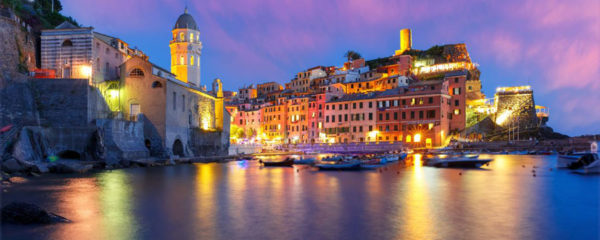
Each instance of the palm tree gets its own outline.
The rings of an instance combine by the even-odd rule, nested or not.
[[[362,58],[362,56],[357,52],[352,50],[348,50],[344,55],[344,57],[348,59],[348,62],[358,59]]]

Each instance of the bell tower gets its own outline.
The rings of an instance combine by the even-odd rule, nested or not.
[[[196,22],[188,12],[187,6],[183,14],[179,16],[175,25],[172,30],[173,35],[169,45],[171,54],[171,72],[175,74],[178,79],[184,82],[192,84],[196,86],[200,86],[200,68],[202,44],[199,39],[200,32],[198,30]]]

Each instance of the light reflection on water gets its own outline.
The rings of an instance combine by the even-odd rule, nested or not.
[[[2,197],[3,203],[24,199],[71,219],[73,223],[34,227],[26,226],[2,225],[2,237],[8,239],[278,239],[587,239],[598,238],[600,176],[582,176],[554,169],[555,156],[513,156],[509,155],[481,156],[495,160],[481,170],[441,169],[422,166],[422,155],[414,155],[407,158],[408,167],[401,163],[389,165],[381,171],[343,172],[319,172],[303,167],[260,167],[256,161],[233,162],[226,164],[199,164],[168,167],[125,169],[71,177],[48,175],[8,188]],[[285,156],[275,156],[268,159],[281,159]]]

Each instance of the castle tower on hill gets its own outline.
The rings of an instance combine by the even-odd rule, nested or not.
[[[171,72],[175,74],[178,79],[184,82],[192,84],[196,86],[200,86],[200,68],[202,44],[199,40],[200,33],[196,23],[192,16],[188,14],[187,7],[184,13],[178,18],[172,31],[173,36],[169,45],[171,53]]]

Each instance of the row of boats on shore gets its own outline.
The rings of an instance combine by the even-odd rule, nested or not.
[[[405,152],[394,152],[390,153],[376,155],[372,154],[364,155],[339,155],[322,158],[318,162],[316,158],[306,158],[300,157],[298,158],[288,157],[282,161],[268,161],[258,160],[264,167],[281,167],[297,165],[311,165],[322,171],[362,170],[369,170],[381,168],[391,163],[405,160],[408,154]],[[423,159],[425,165],[436,167],[461,168],[479,168],[489,163],[493,159],[478,159],[479,155],[433,155],[427,156]]]
[[[405,160],[408,154],[404,151],[399,151],[382,154],[342,155],[336,155],[323,158],[319,160],[316,158],[292,157],[288,157],[281,161],[267,161],[259,160],[262,165],[266,167],[304,165],[311,165],[322,171],[333,170],[363,170],[376,169],[386,166],[387,164]],[[435,167],[448,168],[478,168],[488,165],[493,159],[480,159],[478,153],[474,152],[460,152],[444,151],[424,153],[422,156],[423,165]],[[588,174],[600,173],[600,161],[598,148],[599,142],[595,141],[591,143],[591,147],[589,152],[577,152],[558,154],[557,164],[557,168],[563,168],[573,170],[577,172]],[[531,152],[521,151],[520,155],[531,154]]]
[[[292,157],[288,157],[281,161],[267,161],[259,160],[265,167],[282,166],[305,165],[310,165],[322,170],[351,170],[374,169],[385,166],[386,164],[396,162],[403,160],[407,157],[407,153],[403,152],[397,152],[395,153],[390,153],[378,155],[371,154],[367,155],[338,155],[326,157],[319,160],[315,158],[305,158],[301,157],[297,158]]]

